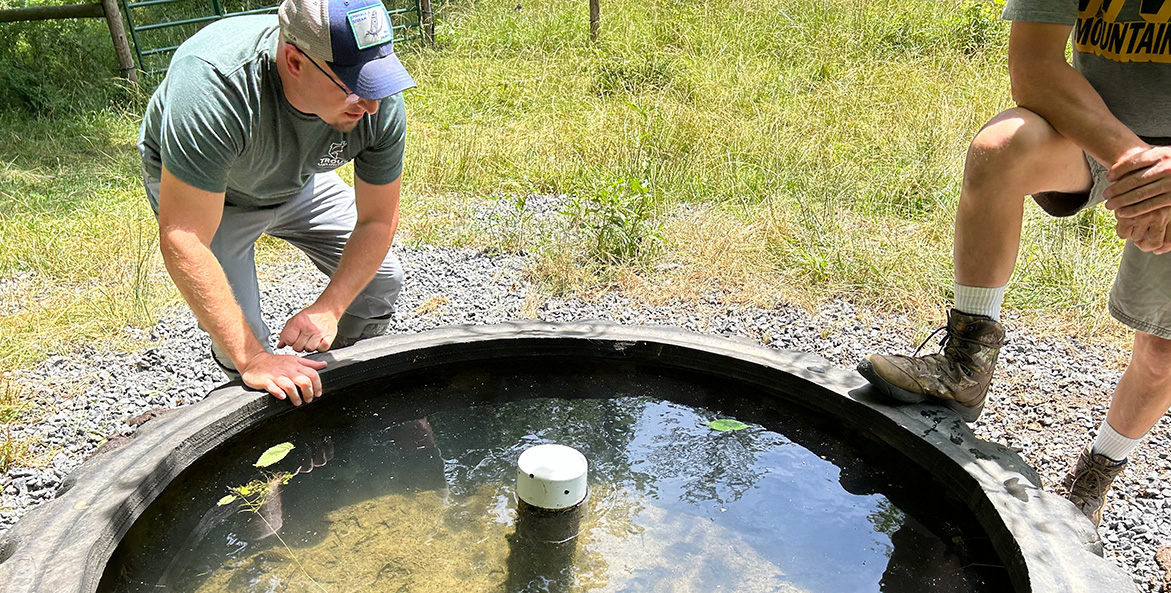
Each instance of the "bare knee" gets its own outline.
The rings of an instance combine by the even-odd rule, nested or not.
[[[1021,108],[1014,108],[999,114],[982,127],[970,145],[968,156],[969,167],[975,166],[982,170],[989,165],[996,166],[1001,174],[1013,169],[1022,169],[1028,166],[1030,161],[1038,160],[1058,134],[1045,119],[1031,111]]]
[[[1171,381],[1171,340],[1166,339],[1143,332],[1137,332],[1136,334],[1132,356],[1131,366],[1135,367],[1153,380],[1160,381]]]
[[[1017,197],[1042,191],[1076,191],[1089,182],[1089,173],[1080,149],[1057,131],[1041,116],[1029,110],[1017,107],[998,114],[981,129],[971,143],[966,160],[965,185],[978,189],[991,185],[1003,190],[999,193]]]

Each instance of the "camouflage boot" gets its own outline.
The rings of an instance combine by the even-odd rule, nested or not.
[[[1068,499],[1072,502],[1098,527],[1100,523],[1107,493],[1113,481],[1122,471],[1127,463],[1127,460],[1115,461],[1103,455],[1094,453],[1087,447],[1079,456],[1075,464],[1065,478],[1063,484]]]
[[[982,412],[988,387],[992,377],[999,350],[1004,343],[1005,331],[1003,325],[986,316],[970,315],[951,309],[949,313],[946,334],[939,353],[923,356],[885,355],[871,354],[858,364],[858,371],[880,391],[890,397],[906,403],[933,401],[944,404],[957,412],[967,422],[974,422]]]

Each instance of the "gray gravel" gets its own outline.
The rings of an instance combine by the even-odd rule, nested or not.
[[[492,254],[465,249],[396,246],[408,276],[393,332],[411,333],[453,324],[489,324],[534,317],[548,321],[603,319],[626,324],[668,325],[711,334],[748,337],[770,347],[810,351],[850,370],[868,352],[903,352],[913,348],[914,325],[907,319],[863,310],[839,299],[810,312],[779,302],[770,308],[726,303],[718,296],[648,306],[612,292],[588,300],[538,299],[523,273],[531,260],[524,254]],[[192,404],[224,380],[208,356],[209,342],[185,307],[171,312],[146,334],[126,330],[155,345],[133,352],[108,352],[88,347],[49,359],[12,377],[26,388],[46,415],[27,424],[11,426],[11,439],[36,439],[35,453],[52,459],[44,468],[14,467],[0,478],[0,534],[29,510],[52,498],[62,479],[109,437],[130,434],[136,429],[127,420],[154,408]],[[1125,352],[1060,336],[1038,336],[1015,324],[1009,315],[1010,343],[1004,350],[988,407],[974,428],[978,436],[1020,450],[1051,488],[1059,482],[1071,461],[1103,419]],[[1162,591],[1163,572],[1155,562],[1156,550],[1171,543],[1171,438],[1165,416],[1137,450],[1115,491],[1101,529],[1109,557],[1130,571],[1143,590]],[[308,262],[297,261],[264,268],[262,282],[266,318],[273,328],[314,299],[326,281]],[[555,209],[559,199],[530,199],[525,206],[535,215]],[[478,217],[514,229],[498,210]]]

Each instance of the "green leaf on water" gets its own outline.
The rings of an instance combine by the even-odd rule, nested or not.
[[[708,427],[718,431],[725,432],[740,430],[747,428],[749,426],[737,420],[727,419],[719,419],[705,423]]]
[[[295,448],[291,443],[286,442],[274,446],[265,451],[254,465],[259,468],[271,466],[284,458],[291,450]]]
[[[236,500],[238,498],[234,495],[226,495],[217,502],[217,506],[223,506],[228,504]]]

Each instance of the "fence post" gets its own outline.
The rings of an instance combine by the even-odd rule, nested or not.
[[[600,19],[600,0],[590,0],[590,37],[591,41],[596,43],[599,39]]]
[[[420,12],[420,22],[424,43],[429,45],[434,46],[434,29],[433,14],[431,0],[419,0]]]
[[[101,0],[102,5],[119,64],[119,69],[123,76],[133,83],[137,83],[137,72],[126,37],[121,14],[117,4],[117,0]]]

